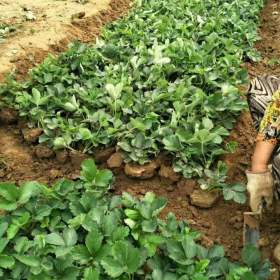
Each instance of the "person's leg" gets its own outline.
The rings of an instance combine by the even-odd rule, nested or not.
[[[280,197],[280,147],[278,146],[275,151],[271,162],[272,164],[272,172],[274,180],[275,188],[275,196],[279,201]]]
[[[262,76],[254,79],[250,84],[248,91],[248,103],[251,114],[255,128],[259,131],[259,127],[264,115],[266,109],[269,103],[271,102],[272,96],[280,87],[280,79],[276,77],[272,76]],[[276,195],[279,196],[280,176],[280,147],[278,146],[274,151],[271,159],[272,167],[272,171],[275,182],[276,190],[278,190]]]

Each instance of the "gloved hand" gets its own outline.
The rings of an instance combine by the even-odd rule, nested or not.
[[[270,171],[268,171],[260,173],[255,173],[248,171],[246,172],[247,180],[247,189],[250,195],[250,206],[253,212],[257,212],[259,210],[263,200],[265,201],[267,209],[272,207],[273,197],[273,189],[274,183],[272,175]]]

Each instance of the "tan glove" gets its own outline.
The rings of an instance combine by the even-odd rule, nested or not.
[[[273,189],[274,183],[272,175],[270,171],[268,171],[261,173],[253,173],[249,171],[246,172],[247,178],[247,189],[250,195],[250,206],[253,212],[257,212],[260,208],[263,200],[266,202],[266,206],[267,208],[271,208],[272,207],[273,197]]]

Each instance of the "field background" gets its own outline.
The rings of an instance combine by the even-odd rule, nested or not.
[[[4,77],[4,73],[10,70],[15,70],[19,78],[24,77],[30,68],[42,61],[49,52],[56,54],[64,50],[68,44],[73,38],[77,38],[84,42],[92,41],[99,33],[103,25],[123,15],[130,6],[128,0],[92,0],[84,5],[74,2],[36,0],[36,4],[32,1],[6,1],[0,0],[0,22],[17,25],[15,32],[12,33],[0,43],[0,82]],[[204,234],[203,241],[204,245],[209,246],[216,241],[224,245],[228,256],[234,260],[239,260],[242,246],[242,212],[248,208],[232,203],[226,203],[221,199],[212,209],[203,210],[190,205],[187,193],[192,184],[196,186],[195,182],[190,181],[183,187],[178,187],[158,177],[147,180],[128,179],[121,170],[116,169],[115,193],[126,191],[134,195],[141,196],[149,190],[168,198],[168,206],[165,210],[164,214],[170,211],[174,212],[179,219],[187,219],[194,228],[199,230]],[[0,148],[1,166],[0,173],[1,181],[13,181],[19,183],[29,180],[37,180],[41,182],[51,183],[58,178],[63,177],[75,178],[78,174],[81,161],[85,156],[77,153],[71,155],[64,161],[55,157],[44,159],[34,156],[34,148],[23,141],[21,133],[24,123],[15,124],[0,125]],[[260,33],[261,40],[257,43],[256,48],[262,53],[262,60],[257,63],[243,62],[251,78],[265,73],[269,74],[280,75],[280,63],[275,60],[280,57],[280,6],[278,0],[269,0],[262,13],[262,22]],[[255,133],[252,127],[249,114],[245,112],[241,116],[229,139],[238,141],[239,147],[234,154],[226,156],[225,160],[229,167],[229,176],[231,181],[238,181],[245,182],[244,173],[249,164],[253,146]],[[263,228],[263,235],[269,239],[269,246],[263,248],[264,255],[271,258],[271,250],[279,240],[280,227],[275,217],[266,217],[265,224]],[[37,19],[31,21],[24,21],[24,7],[32,12]],[[74,16],[81,12],[85,12],[85,16],[79,19]],[[106,167],[106,160],[101,161],[100,166]]]

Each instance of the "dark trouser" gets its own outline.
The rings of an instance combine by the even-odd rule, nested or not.
[[[271,101],[273,95],[276,91],[280,89],[280,78],[273,76],[263,76],[257,77],[251,81],[248,91],[248,95],[247,99],[253,122],[254,125],[257,131],[259,130],[260,123],[265,113],[267,106]],[[277,145],[273,153],[271,160],[272,168],[272,172],[275,182],[275,189],[277,190],[275,194],[278,199],[280,196],[280,145]]]

